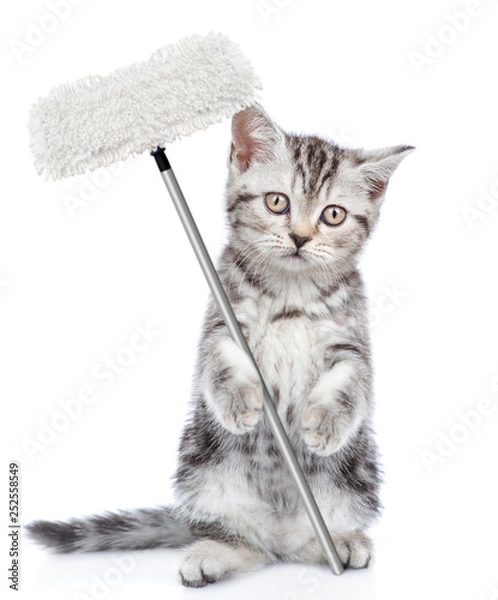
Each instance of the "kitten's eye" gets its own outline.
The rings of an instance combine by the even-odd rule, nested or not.
[[[284,214],[288,211],[290,207],[290,203],[289,199],[285,194],[281,193],[268,193],[265,197],[265,204],[268,209],[273,213],[280,214]]]
[[[345,209],[337,205],[330,205],[325,208],[322,213],[320,219],[327,225],[331,226],[335,226],[339,225],[343,223],[347,215],[347,213]]]

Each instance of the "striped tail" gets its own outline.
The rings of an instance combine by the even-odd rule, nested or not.
[[[42,546],[53,549],[57,552],[62,553],[149,549],[160,547],[180,547],[195,539],[196,528],[182,520],[175,513],[172,506],[132,511],[109,512],[99,515],[62,521],[51,521],[37,520],[25,526],[29,538]]]

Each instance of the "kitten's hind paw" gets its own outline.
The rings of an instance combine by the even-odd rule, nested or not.
[[[373,544],[371,539],[361,531],[354,531],[349,533],[340,535],[334,538],[337,551],[345,568],[356,570],[357,569],[363,569],[368,567],[373,557]]]
[[[182,584],[187,587],[203,587],[220,579],[227,571],[223,563],[222,557],[217,554],[216,542],[202,541],[191,545],[187,550],[179,569],[179,574]]]
[[[203,587],[236,572],[247,571],[264,562],[258,553],[243,547],[237,548],[214,540],[204,539],[196,542],[187,547],[179,569],[179,576],[183,585],[187,587]]]

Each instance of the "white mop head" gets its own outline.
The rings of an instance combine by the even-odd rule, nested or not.
[[[155,52],[149,60],[120,69],[106,76],[91,76],[57,87],[32,107],[29,124],[32,149],[37,172],[58,179],[109,165],[133,155],[154,149],[230,116],[254,103],[257,91],[261,86],[250,64],[237,45],[221,34],[210,34],[206,36],[191,36]]]

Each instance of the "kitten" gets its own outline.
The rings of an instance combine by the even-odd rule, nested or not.
[[[372,556],[372,543],[365,531],[379,515],[379,470],[376,445],[372,433],[372,371],[365,297],[356,262],[375,225],[390,176],[413,147],[399,146],[376,151],[345,149],[317,137],[292,135],[281,130],[260,107],[252,107],[234,115],[226,197],[230,236],[217,267],[230,300],[345,566],[354,569],[367,568]],[[275,562],[325,563],[325,558],[263,414],[263,401],[258,379],[250,360],[230,337],[215,302],[211,298],[204,324],[193,385],[190,416],[182,435],[177,470],[174,477],[175,506],[109,514],[64,522],[37,521],[27,526],[32,539],[63,552],[186,546],[178,575],[185,586],[200,587],[231,574]]]

